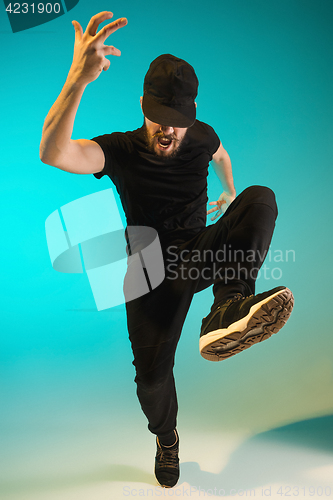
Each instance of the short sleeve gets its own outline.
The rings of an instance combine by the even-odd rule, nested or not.
[[[192,139],[198,148],[202,148],[208,153],[209,157],[209,161],[211,161],[212,157],[220,146],[220,140],[214,129],[206,123],[196,120],[194,127],[193,125]]]
[[[105,159],[104,167],[103,167],[102,171],[92,174],[98,179],[102,178],[105,175],[112,176],[112,168],[113,164],[112,157],[112,134],[107,134],[99,136],[90,139],[95,142],[100,146],[103,151]]]
[[[220,141],[221,142],[218,136],[215,131],[210,125],[206,124],[209,140],[209,151],[211,156],[213,156],[216,152],[220,145]]]

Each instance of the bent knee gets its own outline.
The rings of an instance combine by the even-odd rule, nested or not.
[[[247,198],[247,202],[252,203],[261,203],[270,206],[274,211],[277,214],[278,211],[277,208],[276,200],[274,192],[269,188],[265,186],[254,185],[247,188],[241,194]]]

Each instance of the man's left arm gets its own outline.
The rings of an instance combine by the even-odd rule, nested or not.
[[[209,205],[213,205],[215,206],[206,213],[208,214],[215,212],[217,213],[210,220],[215,220],[223,214],[235,198],[236,197],[236,193],[233,180],[232,167],[230,158],[227,152],[222,145],[221,142],[219,147],[213,156],[213,167],[218,177],[221,182],[223,189],[222,193],[217,201],[210,202]]]

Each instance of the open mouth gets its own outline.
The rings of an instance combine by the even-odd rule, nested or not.
[[[173,140],[163,137],[158,137],[157,142],[158,145],[161,150],[167,150],[171,147],[172,141]]]

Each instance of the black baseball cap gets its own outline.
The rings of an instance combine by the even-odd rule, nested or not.
[[[144,92],[142,104],[143,114],[150,120],[161,125],[184,128],[190,127],[194,124],[196,117],[195,99],[198,91],[198,79],[192,66],[185,61],[169,54],[163,54],[158,57],[151,63],[144,80]]]

